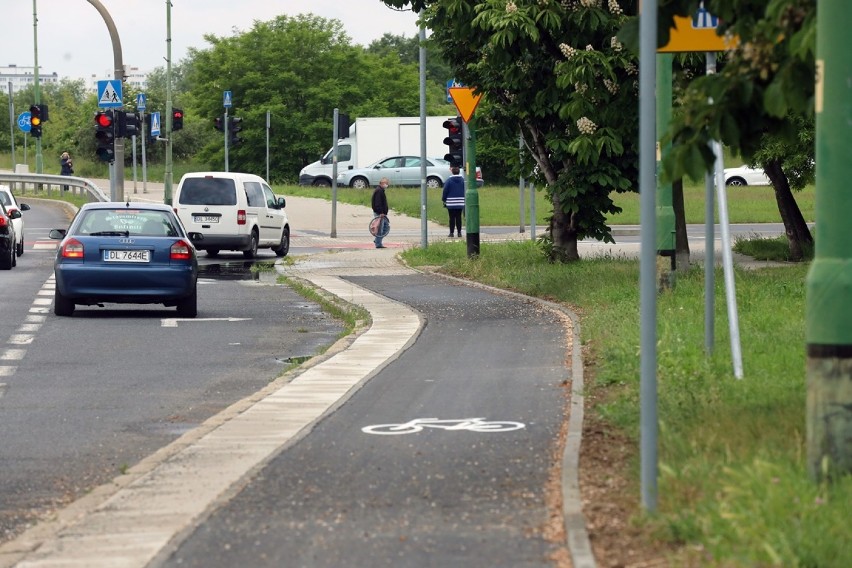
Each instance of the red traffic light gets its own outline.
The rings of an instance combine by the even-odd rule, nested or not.
[[[113,117],[107,113],[99,112],[95,116],[95,121],[97,125],[103,128],[107,128],[113,125]]]
[[[175,110],[173,113],[173,118],[178,119],[184,118],[183,117],[183,112],[180,110]]]

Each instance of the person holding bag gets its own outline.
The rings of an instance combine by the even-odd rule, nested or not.
[[[379,221],[374,234],[374,242],[376,248],[386,248],[382,243],[384,236],[386,236],[389,230],[389,223],[387,216],[389,209],[385,190],[389,184],[388,178],[382,177],[378,185],[374,190],[371,201],[372,209],[376,217]]]

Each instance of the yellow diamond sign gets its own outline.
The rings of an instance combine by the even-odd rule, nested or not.
[[[466,87],[449,87],[449,93],[458,111],[465,123],[469,121],[481,98],[481,93],[474,96],[472,88]]]

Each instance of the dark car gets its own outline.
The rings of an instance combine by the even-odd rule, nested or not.
[[[99,202],[84,204],[67,229],[50,230],[50,238],[61,239],[54,264],[56,281],[54,313],[59,316],[72,316],[76,305],[98,305],[104,303],[123,303],[160,304],[177,307],[178,316],[194,318],[197,314],[197,285],[198,267],[196,250],[193,241],[203,239],[200,234],[187,232],[169,205],[145,203]]]
[[[5,270],[9,270],[17,265],[17,257],[16,253],[17,243],[17,238],[13,224],[13,220],[21,217],[21,212],[18,210],[9,211],[0,201],[0,269]]]

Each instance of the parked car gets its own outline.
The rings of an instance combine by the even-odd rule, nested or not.
[[[417,156],[392,156],[378,161],[365,168],[347,170],[338,174],[337,183],[343,185],[358,189],[365,189],[377,186],[382,177],[387,177],[391,186],[421,186],[421,158]],[[433,189],[443,187],[444,181],[452,174],[450,170],[450,162],[440,158],[427,158],[426,179],[427,188]],[[483,184],[481,168],[477,167],[477,183],[480,188]]]
[[[207,252],[208,256],[216,256],[222,250],[242,251],[246,258],[255,258],[258,248],[271,248],[278,257],[287,256],[290,246],[290,225],[285,211],[286,203],[285,197],[277,197],[263,178],[251,174],[232,172],[196,172],[184,174],[173,196],[174,210],[185,226],[191,231],[196,231],[204,235],[204,239],[196,247]]]
[[[725,184],[729,186],[764,185],[770,185],[771,183],[769,179],[766,175],[763,169],[750,167],[745,165],[733,168],[724,168],[724,174]]]
[[[58,316],[72,316],[76,305],[96,305],[104,303],[137,303],[176,306],[178,315],[191,318],[197,316],[197,288],[198,266],[196,249],[193,243],[204,238],[198,233],[188,233],[170,206],[156,203],[92,202],[83,205],[67,229],[53,229],[48,233],[51,239],[61,239],[54,262],[55,286],[54,313]]]
[[[4,204],[0,200],[0,269],[5,270],[9,270],[15,266],[17,262],[16,247],[17,239],[14,224],[15,218],[20,218],[21,212],[17,211],[10,213]]]
[[[21,212],[30,210],[30,206],[24,203],[18,203],[8,186],[0,185],[0,200],[6,208],[8,213],[14,213],[16,210]],[[16,215],[12,220],[17,238],[16,249],[17,256],[24,255],[24,221],[22,215]]]

